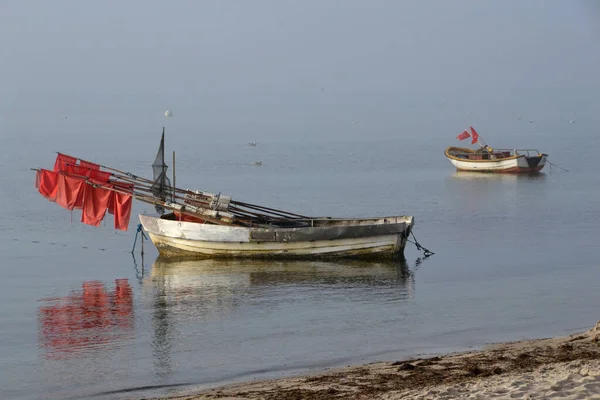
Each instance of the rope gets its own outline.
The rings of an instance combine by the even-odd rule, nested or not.
[[[134,252],[138,236],[138,234],[142,233],[141,234],[141,240],[148,239],[143,231],[142,224],[138,224],[134,241],[133,247],[131,251],[132,255]]]
[[[419,244],[414,234],[411,229],[411,234],[414,240],[414,242],[409,239],[406,240],[414,244],[415,244],[416,247],[418,251],[423,251],[423,255],[425,259],[426,258],[430,256],[436,254]]]
[[[547,161],[549,165],[556,167],[566,172],[569,172],[569,170],[555,164],[549,161]]]

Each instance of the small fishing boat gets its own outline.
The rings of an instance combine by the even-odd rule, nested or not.
[[[355,258],[373,258],[390,259],[402,257],[408,237],[414,224],[414,219],[410,216],[393,216],[389,217],[352,219],[326,218],[297,219],[285,221],[274,221],[264,225],[254,227],[221,225],[181,220],[173,212],[157,217],[142,215],[138,217],[162,257],[259,258],[284,259]]]
[[[496,173],[537,173],[542,170],[546,163],[548,155],[540,152],[536,149],[494,149],[484,143],[482,143],[478,134],[472,127],[470,127],[471,133],[465,131],[458,135],[456,139],[463,140],[470,137],[472,138],[472,144],[480,144],[479,148],[475,150],[466,148],[451,146],[447,148],[444,153],[450,162],[460,171]]]
[[[157,215],[139,215],[138,232],[145,229],[162,257],[305,259],[344,258],[394,259],[401,258],[414,224],[414,217],[401,215],[366,218],[313,217],[235,200],[228,196],[198,190],[182,189],[175,186],[175,153],[173,153],[173,169],[172,182],[167,176],[167,166],[165,162],[163,129],[159,150],[152,165],[154,178],[149,179],[62,153],[58,153],[53,170],[36,169],[36,188],[45,197],[70,211],[81,209],[81,222],[98,227],[108,213],[113,215],[115,229],[128,230],[132,199],[154,205]],[[415,246],[427,256],[433,254],[415,242]]]

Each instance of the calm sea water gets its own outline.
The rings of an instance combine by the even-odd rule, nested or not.
[[[506,123],[502,134],[486,137],[492,146],[532,146],[550,154],[550,160],[570,170],[547,168],[537,177],[477,175],[455,172],[442,153],[462,127],[430,134],[418,131],[372,137],[368,132],[354,140],[264,140],[255,147],[246,146],[254,137],[232,140],[188,132],[167,135],[167,153],[177,150],[177,186],[227,193],[237,199],[314,215],[357,216],[404,214],[416,216],[416,239],[437,254],[425,260],[412,244],[406,250],[406,263],[306,262],[199,262],[159,263],[153,245],[146,241],[143,261],[138,246],[134,257],[130,254],[136,232],[136,215],[152,208],[136,202],[129,232],[114,232],[111,219],[98,229],[80,224],[77,212],[72,214],[43,199],[33,188],[34,174],[29,167],[52,167],[56,150],[66,152],[149,177],[161,129],[128,134],[96,125],[97,133],[81,140],[77,131],[55,128],[45,136],[24,129],[3,139],[6,150],[0,160],[3,214],[0,247],[3,263],[0,284],[0,397],[4,399],[127,398],[240,380],[280,376],[328,367],[473,348],[492,342],[562,334],[588,328],[600,318],[599,242],[600,176],[595,159],[600,149],[596,115],[589,115],[570,125],[566,118]]]

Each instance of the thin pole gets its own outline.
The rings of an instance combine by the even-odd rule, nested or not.
[[[246,203],[235,201],[237,202],[231,202],[238,206],[257,209],[260,210],[276,213],[283,213],[292,216],[307,219],[311,219],[311,217],[309,217],[289,212],[263,206]]]
[[[472,126],[470,126],[471,135],[473,135],[475,132],[477,135],[477,142],[483,149],[483,147],[487,147],[487,145],[483,139],[479,140],[480,139],[480,135],[474,130]],[[474,144],[473,142],[472,144]]]
[[[172,171],[173,178],[173,182],[172,187],[175,188],[176,186],[176,182],[175,159],[176,161],[175,151],[173,151]],[[174,201],[175,194],[175,190],[173,190],[172,193],[172,201]]]
[[[164,126],[162,131],[161,148],[162,167],[161,182],[161,191],[165,191],[166,181],[165,169],[166,163],[165,165],[164,148]]]

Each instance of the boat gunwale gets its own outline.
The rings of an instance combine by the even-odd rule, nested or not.
[[[318,217],[314,218],[300,218],[291,220],[291,222],[332,222],[331,226],[326,224],[315,226],[282,226],[272,225],[250,226],[228,226],[228,228],[239,228],[250,231],[259,230],[281,230],[285,231],[294,229],[319,228],[348,227],[355,226],[368,226],[391,225],[401,224],[414,225],[414,217],[409,215],[390,215],[386,216],[355,218]],[[222,226],[224,225],[207,224],[203,222],[191,221],[181,221],[165,218],[166,214],[161,216],[144,215],[144,217],[150,217],[158,220],[181,223],[187,223],[212,226]],[[343,224],[343,222],[351,222],[347,224]],[[362,223],[350,223],[352,222],[364,222]],[[379,221],[384,221],[381,223],[376,223]],[[334,224],[337,222],[342,224]]]

